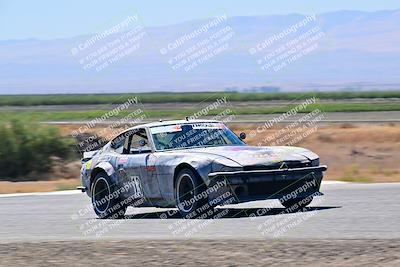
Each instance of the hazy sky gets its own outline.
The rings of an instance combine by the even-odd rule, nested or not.
[[[400,8],[399,0],[334,0],[329,1],[323,0],[269,0],[244,0],[240,1],[228,0],[199,0],[195,1],[189,0],[161,0],[157,1],[151,0],[132,1],[124,0],[113,1],[107,0],[66,0],[62,1],[48,0],[36,0],[32,1],[26,0],[0,0],[0,40],[33,38],[48,39],[73,36],[101,31],[121,21],[129,15],[138,14],[144,26],[155,26],[171,24],[194,19],[210,17],[224,13],[230,16],[260,15],[298,13],[309,14],[326,12],[344,9],[351,10],[373,11],[387,9],[396,9]]]

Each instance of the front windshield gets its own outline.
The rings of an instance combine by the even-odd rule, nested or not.
[[[181,124],[161,126],[149,128],[153,138],[156,150],[164,150],[197,147],[222,146],[231,145],[244,145],[244,143],[229,129],[222,123],[189,123],[185,124]]]

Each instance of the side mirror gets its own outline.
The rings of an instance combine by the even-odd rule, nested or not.
[[[241,132],[239,136],[239,137],[241,140],[245,140],[246,138],[246,133],[242,132]]]

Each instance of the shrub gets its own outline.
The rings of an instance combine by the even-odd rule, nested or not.
[[[73,154],[74,148],[72,140],[62,137],[56,128],[18,121],[13,121],[9,123],[0,124],[0,179],[5,180],[16,180],[15,178],[32,173],[42,173],[47,172],[51,169],[52,163],[52,157],[56,156],[63,159],[69,159]]]

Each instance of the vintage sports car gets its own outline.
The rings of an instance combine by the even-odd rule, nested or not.
[[[121,133],[99,150],[84,153],[81,172],[82,187],[78,187],[91,198],[94,210],[100,218],[115,218],[124,216],[127,207],[131,205],[138,207],[152,206],[159,207],[177,207],[184,218],[193,218],[208,213],[217,205],[232,204],[256,200],[279,199],[284,207],[297,209],[303,208],[311,202],[314,196],[323,195],[319,191],[323,173],[328,167],[320,165],[318,155],[304,148],[286,146],[266,147],[247,146],[243,140],[246,136],[243,132],[238,136],[221,122],[209,120],[186,120],[150,123],[133,127]]]

